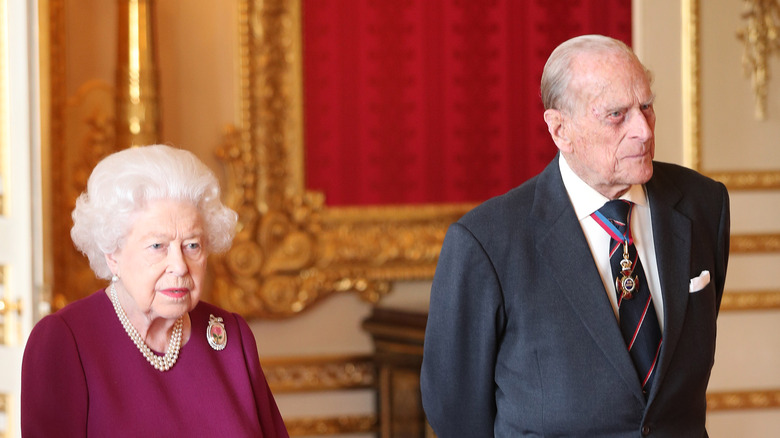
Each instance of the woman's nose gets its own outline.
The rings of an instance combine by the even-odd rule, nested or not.
[[[167,272],[168,272],[177,276],[183,276],[188,272],[188,268],[181,248],[175,246],[169,250],[168,255],[168,265]]]

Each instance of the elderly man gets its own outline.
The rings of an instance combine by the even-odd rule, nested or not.
[[[653,161],[655,118],[650,74],[627,45],[605,36],[588,35],[566,41],[553,51],[544,69],[541,86],[545,122],[559,153],[543,172],[518,187],[475,208],[447,230],[432,288],[421,380],[424,410],[438,437],[549,436],[622,437],[648,435],[663,437],[705,437],[705,394],[714,358],[717,316],[724,286],[729,250],[729,199],[725,186],[686,168]]]

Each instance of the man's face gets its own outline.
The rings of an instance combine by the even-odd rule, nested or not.
[[[569,92],[574,94],[574,108],[571,114],[562,114],[568,143],[561,151],[576,174],[592,187],[610,199],[618,197],[633,184],[643,184],[649,180],[653,171],[655,114],[653,107],[654,98],[648,78],[640,64],[622,54],[604,54],[595,56],[581,56],[572,63],[573,78],[569,86]]]

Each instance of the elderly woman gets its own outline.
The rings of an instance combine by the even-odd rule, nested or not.
[[[284,437],[288,435],[260,365],[255,340],[246,322],[238,315],[200,301],[208,254],[226,251],[231,243],[238,215],[220,202],[218,182],[208,168],[189,152],[160,145],[126,149],[101,160],[89,179],[87,191],[77,199],[71,236],[75,244],[87,256],[96,276],[111,281],[109,286],[42,319],[32,331],[24,355],[22,374],[22,431],[25,437],[79,436],[110,437],[171,436]]]

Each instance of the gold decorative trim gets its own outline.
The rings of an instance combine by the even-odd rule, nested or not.
[[[160,128],[161,124],[159,104],[156,35],[155,5],[154,0],[123,0],[118,3],[118,33],[116,79],[115,140],[117,149],[158,143],[160,138]]]
[[[7,421],[0,421],[0,437],[9,438],[13,437],[12,430],[13,426],[12,422],[7,420],[13,418],[12,405],[12,399],[10,395],[2,393],[0,393],[0,419],[4,419]]]
[[[371,356],[363,355],[359,356],[324,356],[308,358],[267,358],[262,360],[264,372],[272,392],[276,394],[301,392],[364,389],[373,388],[376,384],[376,368]],[[373,414],[331,417],[301,418],[285,418],[285,424],[290,436],[315,436],[366,433],[376,433],[378,429],[378,417]]]
[[[682,0],[682,36],[683,40],[682,49],[682,68],[683,78],[682,82],[683,118],[683,141],[684,165],[694,169],[701,169],[700,132],[699,66],[699,0]]]
[[[8,175],[8,158],[10,150],[9,145],[9,110],[8,106],[9,80],[9,67],[7,62],[8,46],[7,36],[8,32],[7,25],[7,0],[2,0],[0,3],[0,216],[6,215],[5,204],[5,192],[9,186]]]
[[[284,393],[310,391],[319,391],[372,388],[375,384],[375,366],[371,356],[341,356],[335,357],[298,358],[282,359],[264,359],[262,365],[266,378],[273,393]]]
[[[780,290],[774,291],[737,291],[724,293],[720,307],[721,311],[767,310],[780,310]]]
[[[285,420],[285,425],[290,436],[310,436],[333,435],[365,433],[375,433],[378,428],[378,421],[376,415],[360,415],[356,416],[349,416],[318,418],[289,418]]]
[[[15,296],[6,284],[7,270],[9,269],[4,265],[0,265],[0,346],[16,346],[22,343],[21,321],[20,316],[22,312],[22,299]]]
[[[780,189],[780,172],[776,171],[747,171],[745,172],[707,172],[708,176],[714,179],[722,182],[728,187],[733,190],[775,190]]]
[[[231,251],[211,261],[214,273],[213,300],[219,305],[252,317],[289,317],[299,313],[323,298],[339,292],[357,292],[366,302],[375,303],[390,290],[392,281],[406,279],[428,279],[432,277],[447,226],[471,208],[465,205],[437,205],[363,208],[331,208],[326,206],[324,193],[304,190],[303,99],[302,95],[301,0],[241,0],[239,9],[240,57],[240,126],[228,130],[218,155],[228,169],[227,201],[239,214],[239,229]]]
[[[743,253],[761,253],[780,252],[780,234],[741,234],[739,235],[732,235],[730,241],[730,251],[732,254]]]
[[[700,85],[700,35],[699,22],[700,0],[682,0],[682,58],[683,142],[683,164],[724,183],[730,191],[764,189],[780,189],[780,170],[711,172],[702,168],[701,121],[699,116],[701,104]]]
[[[780,389],[774,389],[772,390],[748,391],[720,392],[708,393],[706,397],[707,401],[707,410],[711,412],[713,411],[732,410],[755,409],[780,408]]]

